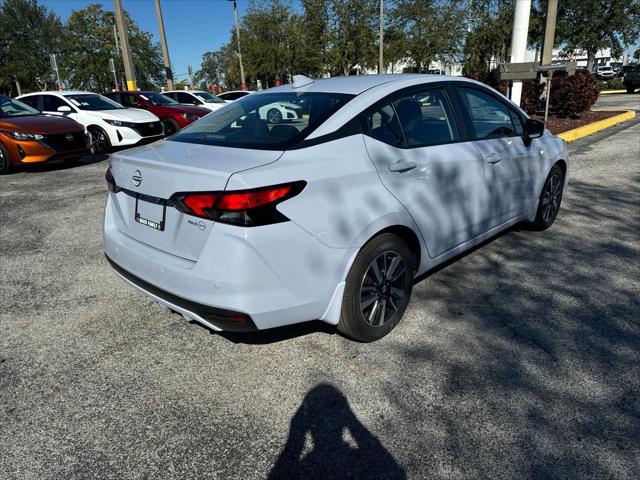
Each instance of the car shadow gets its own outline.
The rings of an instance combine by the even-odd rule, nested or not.
[[[396,480],[406,479],[405,471],[372,433],[356,417],[343,393],[331,384],[319,384],[308,392],[291,421],[287,440],[267,479],[272,480],[289,480],[319,478],[324,480],[349,478],[363,480],[375,479]]]

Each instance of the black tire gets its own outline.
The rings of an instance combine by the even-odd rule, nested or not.
[[[551,169],[545,181],[540,195],[535,219],[532,223],[534,230],[545,230],[553,224],[559,211],[563,193],[565,176],[561,167],[557,163]]]
[[[164,136],[167,137],[171,136],[179,130],[180,130],[180,126],[174,120],[169,118],[164,118],[162,122],[164,129]]]
[[[627,86],[629,87],[626,87],[626,90],[627,94],[633,94],[635,90],[635,88],[631,87]]]
[[[92,154],[97,155],[107,153],[111,148],[110,140],[106,132],[102,128],[95,126],[91,126],[87,128],[89,133],[91,141],[91,145],[90,146]]]
[[[0,175],[5,174],[11,171],[12,166],[8,151],[4,145],[0,142]]]
[[[369,342],[377,340],[388,334],[400,321],[410,300],[415,271],[415,260],[406,243],[399,237],[389,232],[376,237],[364,246],[357,256],[347,276],[338,330],[347,337],[363,342]],[[378,276],[373,266],[374,261],[378,270]]]
[[[267,113],[267,119],[269,123],[275,124],[279,124],[282,120],[282,115],[280,111],[276,108],[271,108]]]

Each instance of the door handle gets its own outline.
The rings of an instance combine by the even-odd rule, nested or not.
[[[484,156],[486,162],[489,163],[494,164],[500,162],[502,159],[500,155],[494,152]]]
[[[397,172],[401,173],[409,171],[416,168],[417,166],[418,165],[414,162],[404,161],[400,160],[395,163],[392,164],[388,167],[391,172]]]

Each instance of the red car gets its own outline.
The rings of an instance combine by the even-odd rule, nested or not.
[[[105,93],[104,95],[125,107],[130,108],[136,108],[148,110],[162,120],[161,121],[164,127],[165,136],[169,136],[203,116],[211,112],[211,110],[200,107],[181,104],[161,93],[145,91],[125,91]]]

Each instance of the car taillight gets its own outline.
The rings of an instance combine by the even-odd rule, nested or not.
[[[183,213],[223,223],[227,223],[242,226],[260,226],[289,220],[275,208],[277,204],[300,193],[307,183],[302,181],[256,189],[239,191],[178,193],[173,196],[176,208]]]
[[[110,192],[117,193],[121,190],[117,185],[113,176],[111,172],[111,167],[108,167],[105,173],[105,180],[107,184],[107,187]]]

